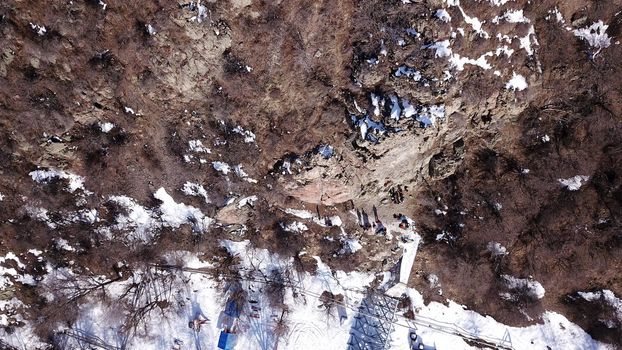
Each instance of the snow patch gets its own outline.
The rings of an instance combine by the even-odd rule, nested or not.
[[[502,16],[498,16],[493,19],[492,22],[497,24],[501,21],[499,20],[504,20],[510,23],[529,23],[531,22],[528,18],[524,16],[523,10],[507,10]]]
[[[42,36],[46,34],[47,30],[45,27],[37,24],[33,24],[31,21],[29,24],[32,30],[36,32],[39,36]]]
[[[245,197],[241,199],[240,199],[237,205],[237,208],[240,209],[247,205],[252,207],[254,204],[258,199],[258,197],[254,195],[252,196]]]
[[[84,187],[84,178],[81,176],[59,170],[49,169],[47,170],[36,170],[29,173],[31,177],[35,182],[47,184],[57,179],[64,179],[68,180],[68,184],[66,190],[72,193],[80,189],[84,192],[88,194]]]
[[[493,254],[493,256],[504,256],[508,254],[507,250],[504,246],[497,242],[489,242],[487,246],[487,250]]]
[[[152,227],[158,226],[157,223],[155,214],[150,210],[140,205],[132,198],[125,196],[109,196],[109,201],[119,206],[125,210],[125,213],[119,215],[115,218],[116,224],[112,227],[119,230],[132,230],[132,238],[146,242],[150,240],[152,236],[151,231]]]
[[[596,56],[601,50],[610,46],[611,44],[611,39],[606,32],[608,25],[604,24],[603,20],[599,20],[588,27],[586,27],[574,30],[573,32],[575,36],[580,38],[588,43],[593,48],[597,49],[593,55]]]
[[[294,221],[286,225],[280,222],[280,226],[284,231],[289,232],[296,233],[300,233],[308,230],[308,226],[303,223],[298,221]]]
[[[148,34],[152,36],[156,34],[157,34],[157,32],[155,28],[150,24],[146,24],[145,27]]]
[[[340,251],[339,250],[339,254],[353,254],[361,249],[362,249],[362,245],[360,243],[358,239],[352,238],[347,238],[342,241],[342,247]]]
[[[588,301],[602,301],[608,305],[613,309],[616,316],[618,322],[622,322],[622,299],[618,298],[611,290],[606,289],[601,291],[589,292],[578,292],[579,296]],[[615,327],[615,324],[610,324],[613,323],[609,320],[603,320],[603,322],[612,328]]]
[[[516,90],[521,91],[525,90],[528,86],[528,85],[525,78],[521,75],[514,72],[512,77],[505,86],[506,89],[516,91]]]
[[[189,148],[189,150],[196,153],[207,153],[207,154],[211,153],[211,150],[203,145],[201,140],[191,140],[188,142]]]
[[[444,9],[439,9],[435,12],[435,16],[438,18],[442,21],[447,23],[451,21],[451,17],[448,12]]]
[[[342,226],[342,221],[340,217],[336,215],[334,216],[329,216],[321,218],[321,219],[312,213],[306,210],[303,210],[287,208],[283,210],[286,213],[297,217],[303,219],[311,220],[315,223],[323,227],[338,226]]]
[[[166,226],[174,228],[178,228],[183,224],[191,224],[195,232],[205,232],[214,220],[206,216],[197,208],[181,203],[176,203],[172,197],[168,194],[164,188],[159,188],[154,195],[154,197],[162,202],[159,208],[161,213],[161,218]]]
[[[231,173],[231,168],[227,163],[218,161],[214,161],[213,163],[212,161],[212,165],[215,170],[222,173],[222,174],[227,175],[230,171]]]
[[[256,139],[256,135],[252,132],[248,130],[243,129],[240,125],[231,130],[235,133],[242,135],[244,138],[244,142],[247,143],[254,143]]]
[[[541,284],[537,281],[530,279],[523,279],[508,275],[504,275],[500,276],[505,280],[506,285],[510,290],[519,291],[524,291],[529,296],[536,299],[542,299],[545,294],[545,290]]]
[[[572,191],[576,191],[580,189],[584,183],[588,181],[589,180],[589,176],[577,175],[576,176],[566,179],[558,179],[559,183],[560,183],[569,190]]]
[[[106,133],[110,132],[115,126],[113,123],[107,122],[100,122],[99,121],[98,126],[101,132]]]
[[[204,199],[205,203],[211,203],[211,202],[208,195],[206,190],[205,189],[201,184],[189,182],[186,182],[183,186],[181,190],[185,195],[190,196],[202,197]]]

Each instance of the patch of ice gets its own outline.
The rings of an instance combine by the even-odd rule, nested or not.
[[[467,24],[471,25],[472,29],[479,35],[484,38],[489,38],[489,34],[482,28],[483,24],[477,17],[471,17],[467,15],[460,5],[457,5],[462,14],[464,18],[464,20]]]
[[[140,205],[132,198],[125,196],[109,196],[109,201],[121,207],[126,212],[120,214],[115,218],[116,224],[112,227],[119,230],[132,230],[132,238],[147,242],[152,236],[151,229],[158,226],[155,214],[150,210]]]
[[[525,90],[528,86],[525,78],[521,75],[514,72],[512,77],[505,86],[506,89],[516,91],[516,90],[520,91]]]
[[[154,195],[154,197],[162,202],[159,208],[161,213],[160,217],[165,225],[174,228],[178,228],[183,224],[191,224],[195,232],[205,232],[214,220],[204,215],[199,209],[182,203],[178,203],[168,194],[164,188],[159,188]]]
[[[452,52],[451,48],[450,47],[450,41],[448,40],[442,40],[444,41],[439,41],[434,43],[434,44],[424,47],[425,48],[431,49],[435,50],[435,57],[439,58],[440,57],[446,57],[451,56]]]
[[[252,207],[257,200],[258,200],[258,197],[254,195],[252,196],[245,197],[241,199],[240,199],[237,205],[238,210],[239,209],[242,208],[247,205]]]
[[[370,96],[372,105],[374,108],[373,114],[376,116],[379,116],[380,114],[380,105],[384,103],[384,100],[381,99],[381,97],[373,93],[372,92]]]
[[[76,251],[76,250],[77,249],[70,245],[68,241],[62,238],[58,238],[53,242],[55,242],[55,246],[59,249],[71,252]]]
[[[500,20],[504,20],[510,23],[529,23],[531,22],[528,18],[524,16],[523,10],[507,10],[502,16],[498,16],[493,19],[492,22],[495,23],[499,23]]]
[[[99,121],[98,126],[101,132],[106,133],[110,132],[114,127],[115,126],[113,123],[107,122],[100,122]]]
[[[237,164],[239,165],[234,166],[234,171],[237,176],[241,178],[250,183],[257,183],[258,181],[249,177],[249,176],[243,169],[241,164]]]
[[[306,210],[303,210],[287,208],[283,210],[286,213],[297,217],[303,219],[311,220],[315,223],[319,225],[324,227],[331,226],[342,226],[342,221],[340,217],[336,215],[334,216],[319,218],[312,213]]]
[[[189,150],[196,153],[207,153],[207,154],[211,153],[211,150],[203,145],[201,140],[191,140],[188,142],[189,148]]]
[[[155,28],[150,24],[146,24],[145,27],[148,34],[152,36],[156,34],[157,34],[157,32]]]
[[[48,227],[53,229],[57,228],[57,225],[53,222],[52,221],[48,214],[48,210],[44,208],[38,207],[26,206],[25,209],[27,214],[31,219],[42,222],[46,223]]]
[[[355,116],[352,116],[352,120],[354,121],[355,126],[358,126],[360,131],[361,137],[364,140],[368,140],[373,142],[377,142],[377,137],[373,135],[370,131],[377,134],[383,134],[386,132],[386,128],[382,122],[377,122],[373,120],[366,115],[362,118],[357,120]]]
[[[511,48],[506,45],[504,45],[502,46],[497,48],[495,52],[496,57],[497,56],[501,56],[499,55],[504,54],[509,58],[514,53],[514,49]]]
[[[563,16],[557,7],[556,6],[553,10],[549,10],[548,12],[549,16],[548,14],[545,18],[546,20],[550,20],[553,15],[557,23],[564,24],[565,22]]]
[[[360,243],[358,239],[352,238],[347,238],[342,241],[342,247],[339,253],[340,254],[353,254],[361,249],[362,249],[362,245]]]
[[[183,186],[181,190],[185,195],[192,196],[201,197],[204,199],[205,203],[211,203],[211,202],[208,195],[206,190],[205,189],[201,184],[189,182],[186,182]]]
[[[588,43],[593,48],[597,49],[593,55],[596,56],[601,50],[610,46],[611,44],[611,39],[606,32],[608,25],[604,24],[603,20],[599,20],[588,27],[586,27],[574,30],[573,32],[575,36],[580,38]]]
[[[489,242],[487,246],[487,250],[490,252],[495,256],[503,256],[508,254],[507,250],[504,246],[497,242]]]
[[[541,284],[537,281],[530,279],[523,279],[508,275],[502,275],[501,277],[505,280],[506,286],[511,290],[523,292],[524,291],[529,296],[536,299],[542,299],[545,294],[545,290]]]
[[[76,223],[80,222],[82,223],[91,224],[95,223],[99,221],[99,215],[97,209],[82,209],[75,212],[71,212],[65,219],[65,223]]]
[[[604,290],[592,292],[578,292],[579,296],[588,301],[602,301],[612,307],[615,313],[618,322],[622,322],[622,299],[616,297],[614,293],[611,290],[605,289]]]
[[[218,161],[214,161],[213,163],[212,161],[212,165],[215,170],[222,173],[222,174],[227,175],[231,170],[231,168],[227,163]]]
[[[428,281],[430,289],[431,288],[435,288],[439,286],[440,286],[440,281],[439,277],[435,274],[432,273],[427,275],[426,280]]]
[[[67,191],[72,193],[79,189],[88,194],[84,187],[84,177],[67,172],[59,170],[47,169],[49,170],[36,170],[29,173],[31,177],[35,182],[47,184],[56,179],[64,179],[68,180]]]
[[[201,4],[201,0],[197,0],[195,5],[194,1],[190,1],[190,9],[197,12],[197,15],[190,18],[190,21],[196,21],[197,23],[201,23],[207,18],[208,18],[209,13],[207,7]]]
[[[285,231],[288,232],[296,233],[300,233],[308,230],[308,226],[303,223],[298,221],[294,221],[286,225],[282,223],[280,223],[281,228]]]
[[[296,209],[286,208],[288,209],[283,210],[288,214],[304,219],[310,219],[314,218],[314,214],[306,210],[302,210]]]
[[[575,191],[579,190],[582,186],[584,184],[589,180],[589,176],[577,175],[576,176],[566,179],[558,179],[559,183],[560,183],[569,190],[571,191]]]
[[[251,143],[255,142],[256,138],[256,135],[252,132],[248,130],[243,129],[241,126],[236,126],[232,131],[243,136],[244,138],[244,142],[247,143]]]
[[[334,154],[334,149],[332,146],[325,144],[321,145],[320,145],[318,149],[318,153],[325,159],[330,159]]]
[[[420,81],[422,76],[420,72],[413,68],[403,65],[398,67],[394,74],[397,77],[405,76],[411,78],[415,81]]]
[[[37,24],[33,24],[31,21],[29,24],[32,30],[36,32],[39,36],[42,36],[46,34],[47,30],[45,27]]]
[[[419,114],[417,115],[416,120],[422,123],[426,127],[435,126],[438,119],[444,119],[445,115],[445,105],[432,105],[423,108]]]
[[[34,249],[30,249],[27,251],[28,253],[33,255],[37,257],[41,255],[43,252],[43,251],[33,248]]]
[[[416,114],[417,112],[414,106],[410,104],[410,103],[408,100],[404,99],[402,101],[403,110],[403,114],[405,118],[409,118]]]
[[[463,71],[466,64],[474,65],[486,70],[490,69],[493,67],[487,62],[486,57],[494,56],[492,52],[486,52],[476,59],[468,58],[469,57],[464,57],[458,54],[453,54],[449,60],[451,65],[459,71]]]
[[[591,349],[606,350],[612,348],[605,344],[594,340],[584,330],[561,315],[553,312],[543,312],[542,317],[542,323],[526,327],[509,327],[488,316],[482,315],[468,309],[464,306],[449,300],[445,303],[431,302],[426,305],[421,294],[413,289],[407,289],[407,295],[411,302],[413,310],[422,324],[429,322],[432,327],[418,327],[417,332],[425,344],[425,349],[431,348],[440,349],[473,349],[472,343],[470,346],[461,336],[436,331],[434,327],[438,324],[441,328],[449,327],[453,329],[462,329],[473,335],[486,339],[502,339],[506,333],[512,344],[504,343],[517,350],[540,349],[555,349],[574,350]],[[392,335],[392,349],[403,349],[409,338],[409,328],[397,327]]]
[[[401,110],[397,96],[394,95],[390,95],[390,99],[392,104],[390,115],[391,119],[399,120],[401,114]]]
[[[533,54],[532,41],[532,36],[534,37],[533,44],[538,45],[537,39],[535,35],[535,29],[533,25],[531,25],[529,29],[527,34],[523,37],[519,37],[520,48],[524,49],[528,55],[532,55]]]
[[[448,12],[444,9],[439,9],[435,12],[435,16],[444,22],[448,23],[449,22],[451,21],[451,17]]]

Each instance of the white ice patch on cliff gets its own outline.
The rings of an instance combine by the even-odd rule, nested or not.
[[[530,23],[530,20],[526,17],[524,15],[523,10],[508,10],[502,16],[498,16],[494,18],[493,18],[492,22],[497,24],[501,21],[499,20],[504,20],[510,23]]]
[[[36,170],[29,173],[29,174],[34,181],[39,183],[48,184],[52,181],[58,179],[64,179],[68,180],[67,191],[72,193],[79,189],[84,190],[84,177],[60,170],[49,169],[47,170]]]
[[[252,196],[245,197],[241,199],[240,199],[237,205],[237,208],[240,209],[247,205],[252,207],[254,204],[258,199],[258,197],[254,195]]]
[[[114,127],[115,126],[113,123],[107,122],[100,122],[99,121],[98,126],[101,132],[106,133],[110,132]]]
[[[602,301],[606,304],[613,308],[616,317],[619,322],[622,322],[622,299],[616,297],[612,290],[605,289],[604,290],[592,292],[578,292],[579,296],[588,301]],[[609,320],[604,320],[606,324],[611,322],[606,322]],[[610,329],[616,325],[611,325]]]
[[[577,29],[573,31],[574,35],[582,39],[588,43],[593,48],[597,49],[593,56],[598,54],[601,50],[610,46],[611,44],[611,39],[606,32],[608,25],[604,24],[602,20],[600,20],[587,27]]]
[[[172,228],[178,228],[183,224],[191,224],[196,232],[205,232],[214,220],[204,215],[199,209],[182,203],[178,203],[168,194],[164,188],[159,188],[153,196],[162,202],[159,208],[161,213],[160,217],[163,221],[165,226],[168,226]]]
[[[308,226],[301,222],[297,221],[294,221],[286,225],[282,223],[280,225],[283,230],[287,232],[298,233],[300,233],[308,230]]]
[[[158,225],[156,217],[152,211],[140,205],[132,198],[125,196],[110,196],[109,200],[124,209],[125,213],[120,214],[115,218],[116,224],[112,227],[119,230],[132,230],[131,237],[145,242],[150,240],[152,236],[151,228]]]
[[[576,176],[566,179],[558,179],[559,184],[560,183],[569,190],[572,191],[576,191],[580,189],[584,183],[588,181],[589,180],[589,176],[577,175]]]
[[[451,17],[448,12],[444,9],[439,9],[435,12],[435,16],[444,22],[448,23],[449,22],[451,21]]]
[[[208,153],[206,154],[212,153],[210,149],[204,146],[201,140],[191,140],[188,142],[189,148],[189,150],[196,153]]]
[[[529,296],[536,299],[542,299],[545,294],[545,290],[543,286],[537,281],[529,279],[523,279],[508,275],[502,275],[502,277],[505,281],[508,288],[512,290],[524,291]]]
[[[509,90],[520,91],[525,90],[528,86],[528,85],[525,78],[521,75],[514,72],[513,71],[513,75],[511,79],[506,83],[505,88]]]
[[[427,46],[427,48],[435,50],[435,57],[439,58],[442,57],[446,57],[451,56],[452,52],[451,48],[450,47],[450,41],[448,40],[442,40],[444,41],[439,41],[429,46]]]
[[[254,143],[256,138],[256,135],[252,132],[248,130],[243,129],[241,126],[238,126],[231,130],[233,131],[233,132],[243,136],[244,138],[244,142],[247,143]]]
[[[206,190],[205,189],[201,184],[189,182],[186,182],[181,189],[184,194],[190,196],[202,197],[204,199],[205,203],[210,203],[210,200]]]
[[[339,250],[339,254],[353,254],[363,248],[362,247],[362,246],[357,238],[347,238],[342,241],[342,247],[340,251]]]
[[[215,170],[222,173],[222,174],[227,175],[231,170],[231,168],[227,163],[219,161],[215,161],[211,163],[213,164],[212,165]]]
[[[33,24],[31,21],[29,24],[32,30],[36,32],[39,36],[42,36],[46,34],[47,30],[45,27],[37,24]]]
[[[497,242],[489,242],[487,246],[487,250],[490,252],[495,256],[503,256],[508,254],[507,250],[504,246]]]

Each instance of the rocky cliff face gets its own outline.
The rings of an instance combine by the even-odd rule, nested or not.
[[[47,267],[74,267],[77,272],[117,276],[116,263],[139,264],[158,262],[164,251],[184,249],[212,254],[217,238],[250,239],[254,244],[288,256],[317,255],[334,268],[382,272],[396,263],[398,235],[384,234],[377,226],[401,222],[401,214],[413,220],[422,240],[410,281],[429,301],[451,299],[513,325],[536,323],[544,309],[561,312],[600,340],[620,343],[620,315],[606,298],[583,298],[577,292],[609,290],[619,297],[622,292],[622,237],[619,229],[622,210],[622,93],[620,83],[622,4],[616,1],[393,1],[292,1],[136,2],[91,0],[60,2],[7,1],[0,5],[0,194],[0,253],[42,251],[39,256],[23,255],[24,271],[42,280]],[[34,307],[22,313],[30,320],[53,317],[42,287],[16,282],[4,293]],[[49,330],[44,322],[38,331],[43,338]]]

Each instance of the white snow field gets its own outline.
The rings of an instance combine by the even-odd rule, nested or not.
[[[240,258],[241,287],[247,292],[247,300],[253,300],[253,310],[246,304],[242,309],[238,328],[239,336],[236,349],[347,349],[356,310],[375,276],[369,273],[333,271],[316,256],[317,268],[314,274],[294,272],[293,259],[283,259],[263,249],[252,248],[249,242],[220,241],[223,247]],[[82,306],[80,319],[70,332],[80,332],[115,348],[125,345],[127,349],[216,349],[220,330],[218,326],[220,313],[225,307],[226,297],[219,283],[206,274],[199,273],[201,268],[212,266],[187,252],[169,253],[171,264],[182,261],[185,267],[193,270],[183,272],[179,270],[164,271],[153,269],[137,273],[127,280],[104,287],[112,300],[134,283],[159,274],[171,274],[172,288],[168,291],[155,285],[153,290],[165,295],[170,304],[164,313],[156,308],[144,318],[144,324],[136,329],[131,337],[122,337],[122,314],[115,305],[93,300]],[[417,316],[417,332],[427,349],[475,349],[462,338],[446,330],[457,330],[487,339],[510,338],[513,349],[613,349],[605,344],[595,341],[579,327],[558,313],[546,312],[542,318],[542,323],[527,327],[508,327],[490,317],[481,315],[449,300],[446,305],[436,302],[425,304],[420,293],[413,289],[403,288]],[[269,276],[274,269],[288,274],[284,296],[284,305],[276,309],[270,306],[265,276]],[[388,349],[409,349],[408,338],[414,323],[397,314]],[[348,318],[341,319],[336,307],[328,313],[318,298],[325,291],[344,295],[343,306]],[[31,342],[19,343],[30,338],[22,333],[1,336],[24,350],[35,347],[37,337],[32,337]],[[287,330],[280,336],[274,335],[275,323],[282,314],[282,309],[286,309]],[[197,332],[189,327],[188,322],[197,319],[207,320]],[[406,256],[414,256],[418,240],[405,245]],[[69,337],[66,343],[78,348],[85,343]],[[406,261],[406,268],[413,265]]]

